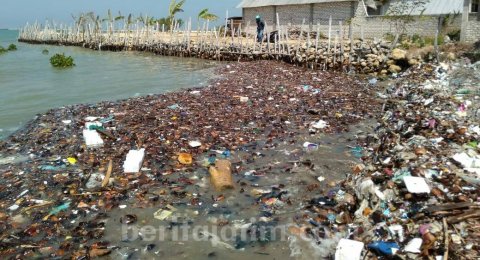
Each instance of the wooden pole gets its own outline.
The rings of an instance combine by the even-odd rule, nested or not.
[[[332,16],[329,17],[329,22],[328,37],[328,53],[330,53],[331,45],[331,34],[332,20]]]
[[[342,66],[343,66],[344,56],[344,40],[343,29],[343,25],[342,21],[339,21],[339,25],[340,29],[339,28],[340,45],[340,61],[342,62]]]

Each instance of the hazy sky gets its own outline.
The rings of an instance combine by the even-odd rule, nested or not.
[[[166,16],[168,12],[168,6],[171,0],[9,0],[2,0],[0,4],[0,28],[17,28],[21,27],[27,22],[32,22],[37,21],[42,22],[46,19],[64,22],[72,22],[71,14],[77,14],[81,12],[87,12],[92,11],[105,17],[109,8],[115,16],[120,10],[123,15],[131,13],[135,15],[143,14],[160,18]],[[200,10],[208,7],[210,12],[219,15],[223,21],[227,9],[229,12],[229,16],[241,16],[241,9],[235,8],[242,0],[187,0],[184,6],[185,12],[177,16],[186,20],[190,17],[195,20]]]

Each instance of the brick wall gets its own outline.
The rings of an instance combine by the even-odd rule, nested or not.
[[[477,18],[477,14],[476,13],[472,13],[469,15],[469,19],[468,24],[466,29],[465,40],[467,42],[475,42],[479,40],[480,40],[480,22]]]

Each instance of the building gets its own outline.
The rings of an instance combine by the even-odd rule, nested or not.
[[[278,30],[277,25],[300,28],[303,24],[303,30],[320,30],[324,35],[328,31],[330,20],[334,34],[342,31],[346,34],[351,32],[355,38],[363,37],[368,38],[381,37],[388,33],[394,34],[396,29],[390,20],[385,19],[386,15],[391,14],[397,5],[402,2],[415,0],[384,0],[380,1],[368,0],[243,0],[237,7],[242,8],[243,18],[243,27],[252,33],[255,29],[255,16],[260,15],[266,21],[267,31]],[[463,22],[471,26],[466,26],[464,39],[471,41],[480,34],[480,30],[477,30],[476,19],[479,7],[479,0],[429,0],[422,10],[418,9],[408,13],[416,20],[407,26],[407,33],[413,35],[434,36],[439,22],[439,17],[448,17],[448,22],[442,24],[442,32],[460,30]],[[462,13],[468,12],[469,19],[462,18]],[[340,22],[344,28],[340,31]]]

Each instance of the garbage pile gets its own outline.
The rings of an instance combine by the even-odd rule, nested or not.
[[[201,216],[212,214],[222,215],[209,218],[220,226],[235,222],[222,216],[233,215],[232,210],[221,206],[226,203],[241,204],[240,196],[247,202],[239,208],[250,208],[241,213],[264,219],[259,225],[275,223],[276,210],[289,207],[296,208],[290,201],[291,189],[283,184],[259,186],[260,179],[276,181],[283,178],[296,178],[291,166],[300,164],[308,168],[312,164],[298,159],[305,150],[318,149],[319,143],[304,144],[297,139],[299,135],[343,132],[351,125],[374,116],[380,107],[368,85],[348,76],[337,73],[313,71],[275,62],[263,61],[222,66],[219,70],[220,76],[207,87],[125,100],[88,105],[77,105],[52,110],[38,116],[22,130],[0,143],[0,210],[0,257],[5,258],[49,257],[82,259],[112,254],[119,258],[125,258],[124,248],[104,239],[106,225],[114,224],[135,225],[142,221],[140,214],[153,210],[145,221],[164,221],[170,225],[178,225],[169,217],[181,215],[184,223],[193,224]],[[295,150],[281,152],[290,159],[274,160],[259,166],[268,151],[279,149],[283,145],[295,146]],[[246,245],[245,241],[228,244],[215,240],[226,248],[243,249]],[[128,212],[118,218],[111,215],[115,212]],[[149,244],[145,250],[153,250],[155,244]]]
[[[354,166],[350,175],[346,180],[330,187],[324,194],[316,196],[305,202],[304,211],[295,219],[296,225],[290,227],[292,256],[298,256],[310,251],[313,258],[332,257],[339,259],[477,259],[480,255],[480,191],[480,62],[473,64],[464,61],[460,63],[435,65],[423,64],[411,68],[400,76],[383,91],[376,94],[383,101],[382,115],[374,132],[358,136],[358,146],[351,150],[362,158],[362,163]]]

